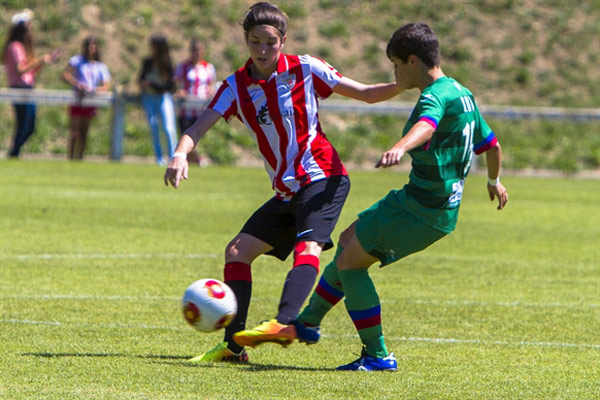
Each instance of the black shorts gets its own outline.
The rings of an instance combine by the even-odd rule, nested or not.
[[[241,232],[257,238],[269,244],[274,249],[267,253],[284,261],[292,251],[296,243],[300,241],[313,241],[324,244],[324,251],[334,246],[331,235],[339,216],[350,189],[350,179],[346,176],[336,176],[314,182],[300,189],[291,201],[284,201],[272,198],[255,211],[242,228]]]

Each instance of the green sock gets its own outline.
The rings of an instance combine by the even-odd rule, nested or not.
[[[383,358],[388,356],[388,352],[385,345],[381,322],[381,310],[379,298],[373,283],[368,273],[368,269],[346,270],[338,271],[346,295],[345,304],[348,312],[356,328],[368,354],[374,357]]]
[[[325,268],[316,288],[310,298],[308,304],[296,319],[301,322],[314,326],[320,325],[322,320],[329,310],[339,302],[344,296],[341,284],[339,279],[336,262],[339,255],[343,251],[343,247],[338,245],[334,258]]]

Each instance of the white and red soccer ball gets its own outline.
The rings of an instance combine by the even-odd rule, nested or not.
[[[182,301],[182,308],[184,317],[189,324],[196,329],[203,332],[213,332],[229,325],[235,316],[237,311],[237,301],[235,295],[229,286],[219,280],[213,279],[201,279],[191,284],[185,291]]]

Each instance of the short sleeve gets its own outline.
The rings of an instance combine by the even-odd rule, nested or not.
[[[481,154],[497,144],[497,139],[494,133],[485,120],[481,114],[477,106],[475,106],[476,118],[476,126],[474,134],[473,143],[473,150],[477,155]]]
[[[101,71],[102,81],[104,83],[109,82],[111,79],[111,75],[109,70],[106,64],[102,63],[101,67]]]
[[[218,90],[208,106],[208,107],[220,113],[223,118],[228,121],[232,118],[230,117],[237,115],[237,103],[235,94],[233,89],[225,80]]]
[[[24,47],[20,42],[14,41],[10,43],[8,52],[14,63],[17,67],[20,63],[25,61],[27,57],[26,56],[25,48]]]
[[[420,97],[417,103],[416,109],[417,117],[417,121],[424,121],[436,128],[444,115],[445,109],[445,105],[443,100],[430,93],[423,93]]]
[[[75,55],[71,57],[68,62],[69,66],[70,66],[76,69],[78,68],[81,62],[81,56],[79,55]]]
[[[315,91],[318,97],[324,99],[328,97],[333,93],[333,89],[338,83],[343,76],[332,66],[324,61],[311,56],[306,56],[309,62],[311,73],[313,79]]]

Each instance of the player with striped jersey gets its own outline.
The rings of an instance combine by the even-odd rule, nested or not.
[[[277,6],[261,1],[251,6],[243,21],[244,36],[250,55],[245,65],[225,80],[208,106],[182,137],[164,176],[165,184],[178,188],[180,180],[188,177],[187,155],[196,145],[199,140],[221,117],[228,121],[234,116],[245,124],[257,144],[275,194],[253,214],[225,250],[224,280],[233,289],[238,301],[237,315],[225,331],[224,341],[208,352],[194,358],[190,362],[221,361],[248,361],[248,356],[243,347],[270,341],[286,346],[296,338],[295,327],[289,324],[296,316],[314,284],[318,272],[320,252],[334,246],[330,237],[349,191],[350,183],[347,173],[335,150],[323,132],[318,113],[318,101],[334,93],[368,102],[386,101],[401,91],[396,83],[365,85],[342,75],[330,65],[309,55],[292,55],[281,52],[285,43],[288,18]],[[268,254],[284,260],[293,252],[293,266],[287,276],[275,318],[249,330],[244,330],[252,291],[252,263],[259,255]]]
[[[499,181],[501,148],[493,132],[482,117],[470,91],[453,79],[445,76],[439,65],[438,39],[427,24],[405,24],[394,33],[388,44],[387,53],[394,66],[397,84],[404,89],[419,88],[421,95],[403,131],[401,140],[383,154],[376,167],[390,167],[397,164],[407,152],[412,158],[412,167],[407,184],[400,190],[393,190],[381,200],[358,215],[358,219],[341,233],[335,258],[325,269],[308,305],[293,323],[298,340],[314,344],[320,337],[319,326],[326,313],[345,296],[345,305],[363,344],[363,352],[358,359],[348,364],[340,366],[338,370],[397,370],[396,358],[386,349],[381,322],[381,308],[379,298],[367,269],[378,261],[384,266],[428,247],[455,229],[466,176],[471,165],[473,154],[486,154],[488,179],[487,189],[491,200],[498,199],[498,210],[503,209],[508,199],[507,191]]]
[[[191,38],[189,46],[189,57],[184,61],[179,63],[175,68],[174,77],[178,97],[182,99],[187,98],[193,98],[207,101],[211,99],[215,92],[216,78],[216,71],[214,65],[208,62],[204,58],[205,46],[198,38]],[[192,107],[187,107],[184,103],[179,110],[178,122],[180,135],[184,133],[195,121],[201,113],[200,109]],[[196,150],[189,153],[187,158],[190,163],[201,164],[201,158]]]

